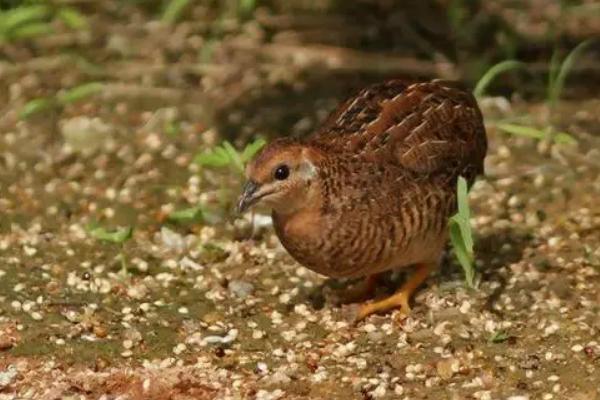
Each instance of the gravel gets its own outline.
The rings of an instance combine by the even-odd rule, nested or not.
[[[195,113],[174,112],[187,106],[141,105],[92,99],[65,108],[60,113],[25,122],[11,121],[25,99],[16,95],[2,123],[0,147],[0,399],[27,398],[236,399],[553,399],[598,400],[600,376],[600,207],[600,167],[592,150],[600,147],[598,101],[562,102],[554,117],[563,128],[576,133],[578,145],[566,146],[507,136],[489,127],[490,144],[486,178],[479,181],[471,192],[479,278],[477,291],[466,289],[460,268],[450,256],[415,297],[412,314],[405,318],[396,312],[371,317],[357,326],[348,321],[349,307],[335,305],[336,293],[348,283],[329,280],[298,265],[282,249],[265,214],[234,216],[229,212],[240,183],[238,172],[200,168],[193,161],[197,152],[217,142],[216,129]],[[103,243],[89,236],[86,229],[92,221],[105,227],[134,226],[133,238],[124,243]],[[12,92],[34,98],[52,79],[25,71],[11,81]],[[510,103],[505,99],[491,102],[503,118],[526,112],[536,119],[541,105]],[[207,211],[202,221],[169,221],[170,212],[198,206]],[[377,290],[381,296],[399,285],[403,274],[389,274]],[[144,26],[157,34],[144,49],[152,53],[167,36],[160,26]],[[123,52],[136,48],[136,43],[111,43]],[[153,78],[179,82],[177,74]],[[74,133],[55,134],[54,127]],[[124,260],[128,273],[120,272]]]
[[[238,280],[234,280],[228,283],[228,288],[231,294],[243,300],[250,296],[254,290],[254,285],[248,282]]]

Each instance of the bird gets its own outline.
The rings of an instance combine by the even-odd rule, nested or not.
[[[410,298],[440,263],[448,238],[447,220],[457,211],[456,187],[459,177],[463,177],[470,188],[478,176],[484,174],[484,161],[487,151],[487,139],[482,114],[473,95],[458,82],[443,80],[411,82],[395,79],[366,87],[340,105],[315,132],[304,138],[281,137],[270,142],[248,163],[245,173],[247,179],[237,204],[240,213],[258,204],[271,208],[274,230],[282,245],[297,262],[318,273],[334,278],[364,278],[364,293],[372,293],[376,288],[378,276],[387,271],[414,268],[413,272],[393,295],[380,300],[370,300],[358,305],[355,317],[358,322],[373,314],[399,309],[402,316],[410,314]]]

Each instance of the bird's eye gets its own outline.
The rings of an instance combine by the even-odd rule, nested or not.
[[[289,167],[286,165],[280,165],[275,169],[274,174],[274,178],[278,180],[285,180],[289,175]]]

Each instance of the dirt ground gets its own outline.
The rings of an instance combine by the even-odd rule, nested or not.
[[[230,209],[241,182],[234,172],[198,167],[193,158],[238,128],[241,142],[266,125],[275,133],[305,133],[314,127],[340,98],[340,85],[322,76],[318,103],[301,102],[304,86],[277,66],[235,84],[232,80],[249,59],[237,53],[231,72],[200,78],[184,57],[173,64],[157,47],[179,52],[194,47],[193,28],[168,29],[151,21],[134,28],[135,16],[123,35],[115,27],[95,36],[60,34],[24,46],[2,43],[2,51],[19,62],[0,62],[1,99],[0,134],[0,400],[17,399],[429,399],[600,400],[600,99],[566,99],[550,113],[545,103],[518,98],[488,97],[481,99],[490,141],[485,174],[471,191],[478,274],[477,290],[467,289],[459,265],[449,256],[416,296],[411,315],[405,318],[396,313],[371,317],[356,326],[349,319],[349,308],[335,305],[335,298],[349,283],[325,279],[294,262],[279,245],[266,214],[236,216]],[[19,116],[27,101],[90,80],[110,81],[95,95],[78,102],[54,107],[23,121]],[[499,121],[523,121],[538,126],[552,125],[577,139],[571,144],[506,135],[496,128]],[[274,95],[252,113],[231,107],[217,114],[212,108],[226,104],[219,87],[241,94],[240,86],[273,89]],[[121,245],[95,239],[87,226],[93,221],[104,227],[132,226],[133,237]],[[103,46],[104,56],[85,51],[95,64],[56,50],[70,40]],[[193,222],[169,219],[174,211],[200,205],[204,216]],[[402,271],[389,274],[378,287],[378,296],[392,291],[404,277]],[[198,96],[198,81],[214,98]],[[304,117],[292,119],[302,109]]]

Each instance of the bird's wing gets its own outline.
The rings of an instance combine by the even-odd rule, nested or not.
[[[439,80],[409,85],[397,80],[365,88],[356,96],[344,102],[312,137],[310,141],[332,151],[352,154],[373,161],[388,162],[419,173],[428,174],[451,169],[470,178],[483,172],[483,159],[488,147],[481,113],[473,96],[453,82]]]

